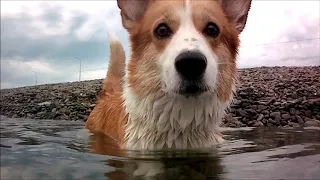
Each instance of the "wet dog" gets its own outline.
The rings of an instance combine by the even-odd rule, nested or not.
[[[237,70],[236,61],[240,42],[239,35],[245,27],[252,0],[176,0],[172,1],[166,0],[117,0],[118,6],[121,10],[122,24],[129,34],[131,52],[129,62],[125,63],[125,55],[122,45],[114,35],[110,34],[109,38],[110,46],[110,60],[107,75],[103,82],[103,86],[96,106],[90,115],[86,123],[86,128],[92,131],[100,131],[116,140],[121,148],[137,150],[142,149],[151,149],[174,148],[178,149],[191,148],[205,148],[214,146],[223,140],[218,128],[234,93],[237,76]]]

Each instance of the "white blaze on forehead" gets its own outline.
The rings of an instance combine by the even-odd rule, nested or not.
[[[193,11],[192,6],[190,0],[185,0],[185,7],[178,7],[175,11],[180,20],[180,24],[178,29],[171,38],[170,42],[165,49],[159,60],[160,66],[162,69],[163,80],[165,85],[164,89],[171,91],[177,90],[181,82],[181,80],[176,70],[174,65],[176,57],[181,53],[187,51],[199,51],[205,55],[207,59],[207,70],[205,74],[206,85],[209,87],[214,88],[216,80],[217,66],[217,56],[213,52],[207,42],[206,37],[202,33],[197,30],[193,21]]]
[[[189,16],[190,18],[192,14],[192,12],[190,2],[190,0],[186,0],[185,3],[186,11]]]
[[[174,40],[179,42],[183,49],[180,51],[187,50],[192,50],[197,48],[196,41],[199,41],[201,38],[200,34],[197,31],[194,25],[192,18],[192,10],[190,2],[190,0],[186,0],[185,3],[185,8],[179,9],[178,10],[178,15],[180,18],[180,26],[178,31],[176,32],[175,37],[172,41]]]

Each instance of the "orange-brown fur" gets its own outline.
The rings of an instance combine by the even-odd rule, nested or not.
[[[179,18],[175,12],[175,10],[178,6],[185,7],[185,1],[156,1],[149,6],[142,20],[129,29],[130,38],[132,50],[132,54],[128,69],[129,86],[133,88],[134,92],[138,95],[145,96],[149,94],[160,90],[161,86],[159,77],[160,71],[155,62],[159,57],[168,43],[169,43],[169,39],[160,41],[153,36],[153,31],[158,24],[162,22],[168,23],[174,32],[179,29]],[[237,53],[237,49],[240,43],[238,37],[239,32],[233,27],[224,15],[223,10],[217,1],[192,1],[193,15],[193,21],[200,34],[205,26],[210,20],[214,20],[221,28],[221,33],[219,37],[215,39],[207,38],[208,43],[215,54],[223,60],[219,65],[218,86],[218,96],[221,101],[225,102],[230,98],[232,87],[236,78],[236,66],[235,61]]]
[[[133,88],[134,93],[135,93],[139,96],[144,96],[160,91],[161,85],[160,69],[158,67],[156,63],[166,46],[169,42],[169,40],[158,41],[153,35],[153,31],[160,22],[166,22],[170,23],[172,29],[176,31],[179,27],[179,18],[175,16],[174,11],[177,6],[184,6],[184,1],[182,0],[180,1],[156,1],[149,6],[143,18],[140,22],[136,23],[133,27],[128,30],[130,35],[131,48],[132,52],[128,67],[128,86]]]
[[[123,100],[121,96],[122,90],[122,81],[124,75],[125,61],[125,54],[123,48],[119,42],[111,42],[110,45],[110,62],[108,72],[106,77],[103,81],[102,89],[99,94],[97,102],[95,107],[88,118],[86,123],[85,128],[89,129],[95,132],[102,132],[107,135],[111,137],[120,143],[124,136],[124,127],[127,121],[127,117],[124,112],[123,105]]]
[[[213,39],[211,38],[207,38],[208,43],[214,53],[218,56],[220,60],[218,68],[219,71],[217,79],[217,90],[219,99],[223,102],[229,101],[231,95],[232,87],[236,78],[237,71],[235,59],[236,61],[237,52],[239,44],[238,31],[229,23],[227,18],[224,15],[223,10],[217,1],[192,1],[192,7],[196,9],[193,12],[193,21],[197,30],[201,33],[204,28],[209,21],[213,21],[219,26],[221,33],[218,38]]]
[[[157,64],[157,61],[171,39],[158,41],[153,35],[154,28],[161,22],[167,22],[174,33],[179,27],[179,18],[174,10],[179,6],[185,8],[185,1],[170,1],[156,0],[149,4],[145,11],[143,16],[139,21],[134,23],[123,20],[124,27],[128,30],[130,38],[131,48],[131,55],[128,67],[128,86],[132,88],[134,94],[139,97],[144,97],[156,92],[161,92],[161,70]],[[235,62],[239,45],[239,41],[238,37],[240,32],[231,23],[224,14],[224,10],[217,1],[202,1],[192,0],[193,23],[200,34],[209,21],[213,21],[219,26],[221,33],[217,38],[213,39],[207,38],[207,42],[211,49],[221,60],[218,68],[219,70],[217,80],[217,91],[219,99],[224,102],[229,100],[232,92],[232,87],[235,82],[237,71]],[[90,115],[86,123],[86,128],[95,131],[103,132],[121,143],[124,137],[125,127],[128,118],[124,111],[122,95],[122,79],[124,75],[124,60],[125,58],[123,50],[120,44],[114,43],[110,45],[111,49],[111,62],[107,76],[103,82],[103,86],[96,106]]]

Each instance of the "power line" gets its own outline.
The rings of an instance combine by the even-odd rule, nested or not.
[[[82,64],[82,60],[80,58],[76,57],[73,57],[79,60],[80,62],[79,75],[79,81],[81,81],[81,74]]]
[[[288,41],[280,42],[268,43],[253,45],[254,46],[262,46],[266,45],[279,44],[284,44],[291,43],[300,42],[307,41],[320,40],[320,38],[311,38],[309,39],[304,39],[300,40]],[[97,71],[98,70],[106,70],[106,68],[99,68],[97,69],[81,70],[81,72]],[[244,45],[243,47],[245,47]],[[60,77],[59,79],[61,79]]]
[[[82,72],[96,71],[99,70],[106,70],[106,68],[101,68],[97,69],[85,70],[81,71]]]
[[[86,72],[102,70],[107,70],[107,68],[90,69],[86,70],[82,70],[82,60],[80,58],[76,57],[75,58],[79,60],[80,64],[79,68],[80,67],[79,71],[75,72],[73,72],[65,76],[60,77],[56,78],[50,79],[47,81],[52,81],[61,79],[72,76],[73,75],[78,72],[79,74],[79,82],[81,79],[81,74],[82,72]],[[256,46],[260,46],[275,45],[286,44],[300,42],[309,41],[320,40],[320,38],[310,38],[308,39],[304,39],[291,41],[277,42],[266,43],[253,45],[248,45],[242,46],[240,47]],[[37,82],[38,80],[36,76],[36,78],[36,84],[39,82]],[[9,63],[5,61],[5,64],[6,62],[9,66]],[[32,69],[31,67],[31,71],[33,71]]]
[[[299,42],[308,41],[320,40],[320,38],[311,38],[309,39],[304,39],[300,40],[288,41],[281,42],[267,43],[261,44],[251,45],[247,45],[241,47],[252,46],[262,46],[269,45],[284,44]]]
[[[68,75],[56,78],[50,79],[48,81],[58,80],[61,79],[72,76],[73,75],[77,73],[75,72],[69,74]]]

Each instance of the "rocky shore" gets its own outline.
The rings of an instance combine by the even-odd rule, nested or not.
[[[247,126],[252,127],[266,126],[271,127],[279,127],[320,126],[320,66],[315,67],[267,67],[243,69],[239,70],[240,75],[238,88],[233,102],[224,119],[222,126],[229,127],[243,127]],[[96,80],[68,83],[54,84],[1,90],[1,103],[0,101],[1,114],[8,117],[37,119],[76,120],[85,121],[92,110],[95,106],[96,97],[101,87],[102,79]]]

